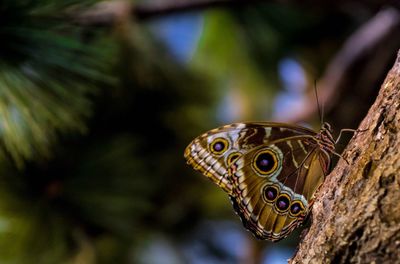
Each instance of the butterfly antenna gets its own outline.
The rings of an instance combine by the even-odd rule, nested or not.
[[[323,122],[323,106],[322,108],[319,102],[319,99],[317,91],[316,82],[316,80],[314,80],[314,88],[317,104],[319,116],[321,124],[322,126]]]

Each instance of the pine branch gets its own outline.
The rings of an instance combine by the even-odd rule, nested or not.
[[[109,64],[103,61],[105,52],[94,45],[85,45],[81,40],[81,27],[71,24],[67,18],[62,19],[53,15],[61,8],[58,4],[48,5],[31,1],[5,1],[0,8],[0,38],[7,41],[0,42],[0,125],[0,143],[3,151],[15,161],[19,167],[23,166],[24,160],[49,156],[51,146],[60,133],[67,133],[73,131],[85,132],[85,120],[91,113],[91,103],[88,97],[96,92],[96,84],[108,82],[111,78],[104,74]],[[62,8],[77,4],[73,0],[60,3]]]

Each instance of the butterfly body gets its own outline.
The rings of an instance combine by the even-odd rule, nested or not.
[[[316,132],[308,128],[281,123],[263,122],[254,122],[252,123],[237,123],[211,130],[193,140],[185,150],[185,157],[189,165],[202,173],[228,193],[233,204],[235,210],[242,220],[244,226],[252,232],[257,238],[277,241],[285,237],[295,228],[302,223],[309,212],[316,192],[327,174],[330,166],[330,155],[334,150],[334,142],[329,124],[324,123],[320,131]]]

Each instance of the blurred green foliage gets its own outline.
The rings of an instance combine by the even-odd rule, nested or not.
[[[185,188],[194,182],[185,173],[182,152],[190,137],[211,124],[212,120],[208,115],[214,101],[205,81],[189,72],[173,60],[159,43],[143,28],[132,24],[126,32],[120,32],[106,40],[103,33],[71,24],[69,16],[62,17],[62,10],[55,2],[13,1],[3,4],[1,11],[10,17],[0,28],[0,36],[8,40],[1,49],[4,59],[0,67],[1,105],[1,126],[3,147],[2,185],[0,213],[3,227],[0,231],[0,263],[57,263],[72,261],[111,263],[123,263],[132,247],[154,231],[185,232],[183,221],[196,222],[201,200],[197,200],[193,188]],[[76,8],[76,2],[62,5],[66,8]],[[90,255],[80,251],[94,251]],[[91,37],[84,38],[89,32]]]
[[[182,155],[185,147],[193,137],[219,124],[217,112],[221,99],[233,94],[239,110],[238,119],[261,119],[270,116],[274,96],[279,90],[280,82],[277,72],[277,65],[284,56],[291,56],[308,65],[319,65],[309,71],[317,76],[351,30],[360,22],[347,13],[326,9],[305,11],[299,8],[269,4],[259,4],[235,11],[213,10],[205,13],[202,35],[191,61],[186,64],[177,61],[165,47],[148,29],[145,24],[127,21],[110,29],[85,27],[72,22],[70,14],[97,1],[13,1],[9,0],[0,2],[0,140],[1,144],[0,165],[0,263],[137,263],[135,253],[154,237],[161,234],[175,243],[191,239],[192,230],[206,219],[235,219],[225,194],[202,177],[185,166]]]
[[[112,77],[103,73],[110,70],[107,50],[98,45],[89,46],[82,42],[82,29],[68,22],[67,18],[62,19],[56,17],[57,12],[63,7],[79,1],[3,1],[0,7],[1,18],[0,37],[2,41],[0,50],[1,62],[0,81],[1,85],[0,104],[1,141],[4,148],[12,157],[15,162],[21,167],[24,159],[38,158],[42,156],[49,156],[49,149],[54,141],[57,133],[66,133],[77,130],[84,132],[86,128],[86,119],[90,114],[92,104],[87,95],[96,93],[97,82],[110,82]]]

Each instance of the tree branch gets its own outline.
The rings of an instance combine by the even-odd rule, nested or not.
[[[394,263],[400,259],[399,245],[400,241],[400,174],[400,51],[396,61],[383,84],[377,98],[359,127],[362,132],[357,132],[344,153],[349,165],[342,158],[333,172],[329,175],[318,193],[312,212],[312,224],[307,234],[299,246],[299,250],[289,263]]]
[[[394,8],[386,8],[379,12],[350,36],[341,49],[331,61],[322,77],[317,84],[319,99],[324,107],[328,111],[344,97],[348,96],[350,90],[366,95],[371,95],[376,88],[377,84],[381,82],[387,71],[387,64],[389,66],[400,45],[400,12]],[[318,109],[315,103],[315,97],[313,92],[307,100],[306,107],[301,111],[293,112],[292,116],[284,120],[287,122],[297,123],[305,120],[309,120],[316,116]]]
[[[260,2],[260,0],[201,0],[157,1],[158,3],[154,4],[140,5],[134,5],[131,1],[123,0],[115,0],[117,1],[101,2],[90,9],[81,12],[78,16],[74,16],[75,22],[82,25],[93,26],[112,26],[122,18],[129,14],[131,18],[140,21],[156,18],[162,16],[185,12],[188,12],[213,8],[237,8],[242,6]]]
[[[147,6],[137,6],[132,10],[133,15],[140,20],[143,20],[160,16],[173,14],[176,13],[203,10],[211,8],[235,8],[257,2],[260,0],[204,0],[190,1],[186,0],[182,1],[169,1],[168,3],[162,2],[162,4]]]

